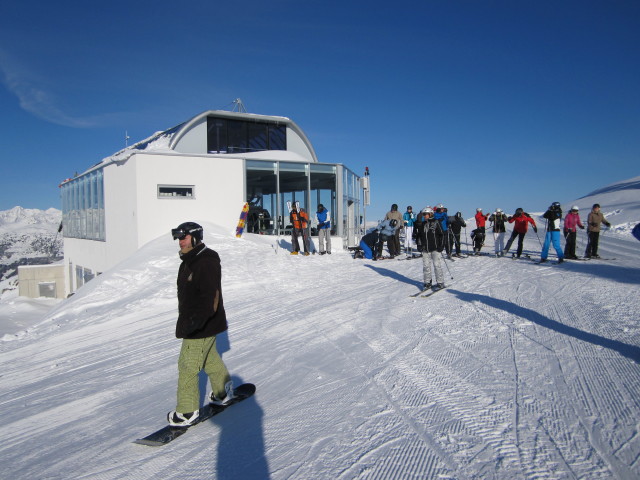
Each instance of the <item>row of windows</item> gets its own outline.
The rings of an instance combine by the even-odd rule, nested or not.
[[[65,183],[61,187],[63,218],[63,233],[65,237],[105,241],[105,233],[104,191],[103,178],[103,170],[99,169]]]
[[[287,150],[286,135],[286,126],[272,123],[219,118],[210,116],[207,120],[207,152],[212,153],[241,153],[271,150]]]

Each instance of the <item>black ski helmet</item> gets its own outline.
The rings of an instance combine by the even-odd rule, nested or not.
[[[398,209],[398,205],[394,203],[393,205],[392,203],[391,210],[392,211],[397,211]]]
[[[194,222],[184,222],[174,229],[172,229],[172,235],[174,240],[178,239],[183,239],[187,235],[191,235],[192,239],[192,245],[194,246],[199,243],[203,241],[203,230],[202,226]]]
[[[395,219],[391,219],[389,222],[390,226],[392,227],[396,227],[397,223],[397,220]]]
[[[459,210],[455,215],[455,217],[460,219],[462,218],[462,214]]]
[[[561,205],[560,202],[553,202],[550,208],[554,210],[559,210],[561,209]]]
[[[517,208],[515,212],[516,215],[520,215],[524,213],[524,210],[521,208]]]

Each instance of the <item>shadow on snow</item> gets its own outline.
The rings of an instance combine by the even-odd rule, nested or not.
[[[531,309],[525,308],[511,302],[479,294],[470,293],[452,289],[447,290],[457,296],[460,300],[470,302],[481,302],[488,306],[511,313],[546,328],[582,341],[613,350],[634,361],[640,364],[640,348],[636,346],[613,340],[566,325],[546,317]]]

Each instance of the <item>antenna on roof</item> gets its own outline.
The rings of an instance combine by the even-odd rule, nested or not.
[[[241,99],[240,98],[236,98],[233,102],[234,106],[232,110],[232,111],[236,111],[240,113],[247,113],[244,105]]]
[[[130,138],[130,136],[129,136],[127,131],[125,131],[125,148],[128,147],[128,141]]]

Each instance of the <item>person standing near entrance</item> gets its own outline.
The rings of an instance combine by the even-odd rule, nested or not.
[[[302,207],[298,213],[298,211],[295,203],[291,206],[290,218],[290,222],[292,226],[292,249],[291,255],[298,255],[300,248],[298,238],[302,238],[304,253],[305,257],[309,255],[308,238],[307,228],[308,224],[308,216]]]
[[[316,214],[318,233],[319,253],[320,255],[331,254],[331,223],[330,212],[321,204],[319,204]]]
[[[185,222],[172,231],[173,240],[179,240],[181,264],[179,268],[177,279],[178,313],[175,335],[183,340],[178,363],[177,407],[167,415],[169,425],[185,427],[193,424],[198,419],[200,403],[199,372],[203,369],[208,376],[212,390],[208,399],[210,403],[221,405],[228,403],[233,397],[233,385],[229,373],[216,348],[216,336],[228,329],[221,288],[221,268],[219,254],[203,244],[203,229],[199,224],[192,222]]]

